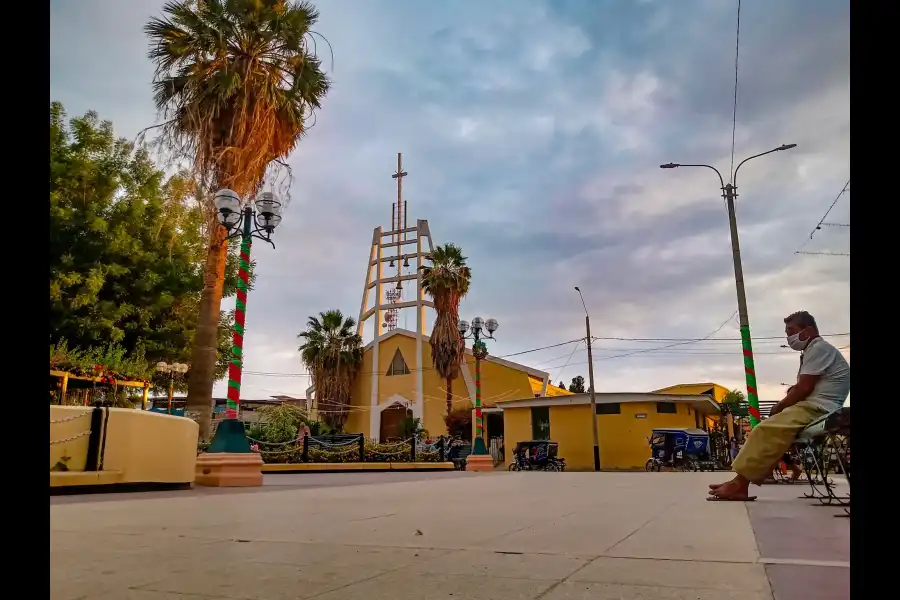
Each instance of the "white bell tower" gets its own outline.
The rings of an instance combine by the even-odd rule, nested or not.
[[[371,373],[370,424],[370,438],[379,439],[381,420],[379,381],[388,365],[379,365],[379,344],[386,331],[392,331],[397,327],[399,314],[402,309],[415,309],[416,318],[415,397],[412,407],[413,417],[422,419],[424,406],[423,387],[423,339],[425,335],[426,308],[433,308],[433,303],[424,299],[420,267],[424,265],[425,257],[434,250],[428,220],[419,219],[412,228],[407,225],[407,204],[402,195],[402,181],[409,174],[402,169],[402,153],[397,153],[397,171],[392,176],[397,182],[397,201],[392,207],[392,224],[389,231],[384,231],[380,226],[374,229],[360,308],[357,333],[362,337],[367,322],[374,318],[373,349],[369,366]]]

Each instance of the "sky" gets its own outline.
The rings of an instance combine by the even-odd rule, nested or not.
[[[283,223],[274,234],[277,249],[256,243],[257,281],[248,301],[243,399],[285,394],[303,397],[309,383],[296,346],[308,316],[334,307],[357,317],[373,228],[390,226],[397,152],[403,152],[409,219],[428,219],[436,245],[454,241],[463,248],[473,272],[472,286],[459,311],[463,319],[495,317],[501,324],[489,352],[501,357],[584,337],[584,311],[573,286],[581,286],[591,318],[597,391],[647,391],[679,383],[712,381],[733,388],[745,389],[727,214],[715,172],[701,168],[659,169],[667,162],[712,164],[728,179],[731,168],[737,2],[728,0],[460,0],[440,3],[409,0],[318,0],[318,31],[332,45],[317,44],[334,84],[311,130],[288,160],[295,174]],[[813,313],[823,334],[849,358],[850,257],[795,252],[849,253],[850,227],[816,226],[836,199],[825,223],[849,225],[850,136],[849,3],[844,0],[758,0],[741,6],[734,162],[790,142],[799,146],[754,160],[741,167],[736,208],[760,399],[778,401],[797,374],[798,354],[784,348],[783,317],[802,309]],[[126,139],[158,121],[150,88],[153,72],[142,27],[150,16],[162,14],[162,0],[51,0],[51,100],[61,101],[72,116],[94,109]],[[574,342],[509,358],[549,372],[554,383],[587,374],[586,347]],[[399,326],[415,329],[414,314],[400,313]]]

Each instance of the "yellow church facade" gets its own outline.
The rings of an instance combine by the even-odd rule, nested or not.
[[[362,433],[370,438],[378,440],[399,437],[399,426],[406,417],[417,417],[430,436],[446,435],[447,430],[444,420],[446,413],[446,382],[433,368],[428,337],[399,327],[381,335],[376,345],[373,341],[365,347],[362,367],[351,388],[351,403],[343,431],[350,433]],[[551,394],[568,393],[550,384],[547,372],[488,355],[481,363],[482,406],[486,409],[486,437],[491,437],[491,409],[504,400],[530,398]],[[471,351],[467,348],[465,364],[452,386],[454,407],[475,404],[475,366]],[[502,418],[497,409],[499,420],[493,422],[502,427]]]

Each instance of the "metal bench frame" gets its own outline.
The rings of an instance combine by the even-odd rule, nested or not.
[[[808,425],[798,436],[795,447],[801,459],[802,468],[811,492],[803,494],[800,498],[817,500],[821,506],[838,506],[843,508],[844,513],[835,516],[850,516],[850,493],[840,497],[836,492],[834,481],[829,475],[836,473],[838,467],[845,476],[849,487],[851,483],[849,454],[850,450],[850,410],[848,406],[828,414]]]

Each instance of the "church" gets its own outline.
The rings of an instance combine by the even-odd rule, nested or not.
[[[426,256],[435,248],[428,220],[417,219],[411,227],[408,222],[408,202],[403,199],[403,179],[409,174],[403,171],[402,155],[398,153],[397,170],[392,176],[397,186],[397,199],[392,208],[391,226],[387,231],[379,226],[373,232],[362,290],[357,332],[366,342],[362,367],[351,388],[351,404],[344,428],[345,432],[362,433],[375,440],[399,437],[403,422],[408,417],[418,418],[426,431],[433,436],[446,434],[446,381],[438,376],[432,364],[428,332],[435,317],[433,305],[423,292],[419,267],[426,264]],[[488,439],[502,435],[503,422],[501,410],[495,406],[498,401],[568,393],[550,384],[547,372],[488,355],[482,362],[482,403],[485,415],[485,434]],[[452,387],[454,407],[475,404],[475,378],[474,359],[467,348],[466,361]],[[414,328],[399,328],[398,324],[408,320],[414,322]],[[307,398],[314,398],[314,387],[307,390]]]

